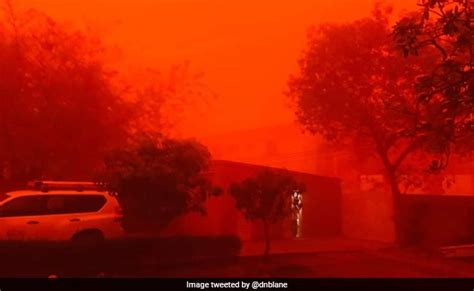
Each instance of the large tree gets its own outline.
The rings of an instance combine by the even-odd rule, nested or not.
[[[302,194],[304,190],[304,185],[296,181],[288,172],[279,170],[263,170],[254,177],[248,178],[238,183],[231,184],[229,191],[236,201],[236,206],[244,215],[249,220],[262,222],[265,242],[265,247],[264,256],[267,257],[270,251],[270,227],[274,224],[288,218],[300,210],[302,206],[299,200],[294,199],[295,192]]]
[[[135,109],[139,112],[132,121],[130,125],[130,133],[133,134],[140,132],[159,132],[166,135],[179,135],[179,129],[182,125],[183,120],[190,114],[189,109],[194,112],[199,111],[200,106],[208,104],[209,99],[215,97],[212,92],[203,82],[201,74],[195,72],[193,68],[187,63],[174,65],[170,70],[166,72],[151,68],[144,68],[140,67],[129,72],[126,77],[127,82],[133,84],[128,86],[127,95],[127,99],[132,101],[136,105]]]
[[[91,173],[109,147],[124,140],[130,115],[129,107],[120,96],[120,90],[113,83],[113,71],[107,69],[103,59],[103,48],[98,40],[74,29],[69,29],[43,14],[33,11],[15,14],[9,5],[0,25],[0,175],[5,179],[21,180],[44,177],[51,178],[85,178]]]
[[[421,0],[419,4],[420,9],[401,18],[394,27],[393,34],[398,48],[410,61],[414,55],[417,59],[435,51],[434,68],[424,71],[417,80],[418,98],[420,102],[438,112],[437,122],[430,125],[438,131],[438,140],[439,150],[443,152],[445,157],[438,167],[443,169],[447,164],[449,154],[453,149],[457,152],[471,152],[474,148],[474,27],[474,3],[469,0]]]
[[[130,231],[158,231],[175,218],[192,211],[205,212],[204,204],[208,197],[220,194],[220,190],[212,185],[207,173],[210,162],[210,154],[206,147],[193,140],[182,140],[166,138],[147,133],[135,135],[129,144],[125,145],[114,151],[110,152],[105,161],[105,167],[98,177],[101,182],[105,182],[108,188],[112,193],[116,193],[124,215],[124,228]]]
[[[431,63],[429,56],[407,62],[395,48],[390,36],[391,30],[385,12],[377,9],[372,17],[345,24],[327,24],[311,29],[308,35],[308,44],[299,63],[299,73],[290,77],[288,94],[296,104],[296,114],[299,121],[310,132],[322,135],[331,141],[351,147],[354,140],[365,145],[377,157],[383,166],[385,177],[389,183],[393,199],[393,212],[396,239],[399,243],[403,242],[403,228],[400,210],[401,191],[399,186],[402,165],[413,153],[429,143],[431,132],[424,127],[426,120],[435,117],[416,101],[413,83],[416,78]]]

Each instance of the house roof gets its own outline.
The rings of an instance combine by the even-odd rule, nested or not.
[[[211,163],[211,167],[216,166],[230,166],[239,167],[256,168],[267,169],[280,170],[284,170],[294,174],[303,175],[321,178],[329,179],[333,179],[339,181],[342,179],[338,177],[333,177],[317,175],[312,173],[303,172],[279,168],[272,167],[270,166],[253,164],[242,162],[226,160],[213,160]]]

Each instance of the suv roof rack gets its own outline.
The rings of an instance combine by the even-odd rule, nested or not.
[[[72,190],[79,191],[90,190],[105,191],[105,184],[101,183],[90,182],[72,181],[47,181],[35,180],[37,181],[32,181],[28,183],[28,187],[45,192],[52,190]]]

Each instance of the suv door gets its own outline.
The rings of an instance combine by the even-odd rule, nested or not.
[[[48,215],[43,219],[40,228],[44,228],[44,233],[49,233],[50,235],[44,239],[53,240],[70,240],[74,234],[83,229],[86,229],[92,227],[101,227],[102,225],[92,225],[90,222],[96,220],[97,212],[103,207],[106,202],[106,198],[100,195],[77,195],[69,194],[67,195],[56,194],[48,196],[46,206]]]
[[[2,234],[2,238],[9,240],[25,240],[38,239],[40,232],[41,217],[47,213],[46,206],[46,200],[45,196],[35,196],[24,196],[18,197],[6,202],[0,209],[0,226]]]

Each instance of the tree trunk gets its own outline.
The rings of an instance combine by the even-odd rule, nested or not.
[[[379,154],[382,160],[386,172],[386,176],[388,180],[390,187],[392,199],[392,208],[393,212],[392,219],[394,224],[395,238],[395,244],[400,245],[405,245],[405,240],[403,222],[402,212],[401,205],[401,194],[398,183],[397,172],[397,167],[400,165],[393,165],[390,160],[388,155],[388,151],[379,143],[377,143],[378,154]]]
[[[395,243],[400,246],[407,244],[406,237],[404,230],[404,222],[401,204],[402,195],[399,188],[398,184],[398,180],[396,176],[395,171],[387,169],[387,177],[389,181],[392,196],[393,204],[393,219],[395,234]]]
[[[269,223],[265,220],[263,220],[263,226],[265,243],[264,258],[268,258],[268,256],[270,252],[270,238],[269,227]]]

